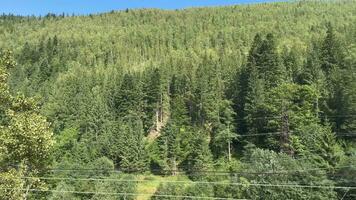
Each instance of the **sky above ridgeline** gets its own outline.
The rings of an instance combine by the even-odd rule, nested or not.
[[[172,9],[179,9],[193,7],[218,6],[253,3],[272,2],[278,0],[0,0],[0,13],[20,15],[45,15],[49,13],[61,14],[63,13],[80,15],[85,14],[107,12],[113,10],[122,10],[127,8],[131,9],[136,8],[149,8]]]

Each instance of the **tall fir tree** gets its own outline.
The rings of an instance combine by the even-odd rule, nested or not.
[[[163,120],[164,111],[163,106],[163,89],[161,73],[159,69],[157,68],[153,68],[155,69],[150,69],[146,74],[144,85],[144,98],[143,98],[145,105],[144,111],[146,116],[145,115],[144,127],[146,131],[149,129],[154,129],[158,130],[160,126],[160,124]]]
[[[124,117],[129,114],[142,114],[142,106],[143,102],[142,99],[143,98],[141,85],[139,81],[137,80],[133,74],[125,74],[122,81],[121,85],[115,95],[116,97],[114,101],[115,103],[116,112],[118,117]]]
[[[283,82],[286,81],[286,75],[285,68],[282,63],[279,54],[277,50],[277,43],[275,37],[272,33],[268,33],[262,43],[259,49],[258,50],[260,60],[259,58],[256,62],[256,66],[258,70],[259,74],[259,77],[264,79],[267,87],[268,88],[274,87]]]
[[[120,167],[123,171],[132,172],[145,172],[148,168],[148,157],[146,149],[145,140],[142,121],[140,120],[139,116],[135,116],[134,114],[130,114],[125,117],[123,125],[119,129],[120,133],[119,134],[119,144],[120,148],[119,149]]]
[[[249,92],[249,86],[252,72],[253,70],[253,75],[257,76],[256,62],[260,59],[260,55],[258,51],[262,43],[262,39],[260,34],[256,34],[248,55],[247,62],[242,68],[236,75],[234,84],[236,84],[236,89],[234,97],[234,110],[237,114],[236,121],[237,127],[238,132],[242,133],[246,133],[248,129],[245,119],[247,115],[245,111],[245,107],[247,100],[247,96]]]

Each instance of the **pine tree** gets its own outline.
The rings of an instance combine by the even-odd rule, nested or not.
[[[323,70],[322,72],[321,65],[320,55],[319,49],[316,44],[312,44],[309,48],[307,53],[307,57],[305,62],[303,66],[303,70],[299,76],[298,79],[297,83],[302,84],[316,84],[321,80],[324,75]]]
[[[236,125],[237,123],[238,132],[242,133],[246,133],[248,129],[245,119],[247,114],[245,107],[247,100],[247,96],[249,92],[249,88],[252,71],[256,79],[257,74],[256,63],[260,58],[258,50],[262,43],[262,39],[260,34],[256,34],[253,42],[249,52],[247,63],[243,65],[241,70],[236,75],[236,79],[235,84],[237,84],[236,88],[238,90],[236,95],[234,95],[234,110],[237,114],[237,118]]]
[[[183,97],[180,95],[176,95],[171,101],[171,114],[170,118],[168,122],[164,128],[161,135],[157,140],[156,144],[158,149],[156,162],[165,170],[173,170],[171,174],[176,174],[180,164],[182,164],[186,159],[189,153],[193,147],[191,144],[193,133],[190,126],[190,121],[188,113]]]
[[[318,123],[318,109],[316,106],[316,102],[318,102],[319,94],[317,90],[313,86],[292,84],[285,83],[269,91],[266,97],[266,101],[264,106],[267,114],[270,118],[267,117],[267,124],[270,132],[281,133],[278,137],[269,136],[268,142],[269,148],[282,151],[291,155],[293,155],[293,149],[291,145],[291,137],[293,132],[311,124],[315,124]]]
[[[120,138],[120,151],[119,149],[120,166],[123,171],[132,172],[145,172],[148,168],[148,156],[145,147],[145,141],[142,121],[136,116],[132,115],[128,115],[125,119],[126,123],[119,129],[120,132],[118,137]]]
[[[295,48],[294,48],[290,50],[289,51],[285,49],[283,52],[283,64],[285,68],[286,72],[286,80],[289,82],[293,82],[293,83],[297,82],[299,75],[301,70],[300,65],[298,61],[298,56]]]
[[[277,51],[277,47],[276,40],[273,34],[269,33],[263,41],[258,51],[260,57],[261,58],[256,61],[256,66],[258,70],[259,74],[259,77],[265,80],[265,83],[268,89],[269,88],[274,87],[281,83],[285,81],[286,77],[285,70],[284,66],[283,66],[279,55]]]
[[[118,117],[123,117],[131,113],[140,114],[142,111],[142,97],[143,97],[140,85],[132,74],[125,74],[124,76],[120,87],[116,94],[115,103],[116,112]]]
[[[322,110],[326,115],[324,119],[328,120],[332,123],[334,131],[339,132],[343,131],[348,118],[343,116],[349,114],[354,114],[347,111],[352,110],[351,97],[352,95],[345,89],[353,83],[353,73],[347,70],[345,59],[344,50],[341,46],[341,44],[336,36],[336,35],[330,22],[327,25],[327,33],[322,45],[320,58],[321,62],[321,66],[327,78],[326,84],[328,91],[326,98],[326,103]]]
[[[212,160],[212,156],[211,152],[209,148],[209,144],[204,133],[200,132],[197,132],[192,142],[193,147],[187,158],[185,165],[185,167],[190,176],[193,180],[205,180],[206,178],[206,172],[210,170],[211,170]]]
[[[244,108],[245,117],[244,119],[246,123],[247,127],[247,132],[250,134],[255,134],[259,132],[264,132],[263,128],[266,124],[266,123],[263,118],[265,114],[265,112],[261,109],[263,104],[264,104],[265,98],[265,83],[264,79],[260,78],[259,78],[257,69],[256,67],[252,67],[251,72],[248,83],[248,92],[246,96],[246,100]]]
[[[211,142],[211,144],[214,148],[213,153],[217,156],[215,157],[226,156],[229,162],[230,160],[231,162],[233,151],[233,143],[236,138],[236,136],[234,124],[234,120],[235,114],[231,106],[231,102],[227,100],[222,100],[221,103],[219,113],[219,118],[220,122],[214,133],[213,138]]]
[[[144,122],[145,128],[146,131],[154,126],[154,129],[158,130],[160,126],[159,124],[163,121],[163,101],[161,73],[158,68],[154,68],[154,69],[147,72],[147,76],[145,81],[144,84],[144,93],[145,109],[144,109],[146,116],[146,118]]]
[[[335,68],[339,68],[342,67],[343,63],[343,52],[341,48],[340,44],[336,37],[333,27],[330,22],[327,25],[327,27],[326,36],[322,44],[321,51],[321,67],[326,74],[328,76]]]

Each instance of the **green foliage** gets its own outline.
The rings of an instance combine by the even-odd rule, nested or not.
[[[355,121],[355,62],[356,58],[355,37],[355,2],[351,0],[337,1],[305,1],[233,6],[214,8],[198,8],[175,11],[148,9],[130,10],[86,16],[69,16],[49,14],[44,17],[24,17],[9,15],[0,16],[0,47],[13,50],[0,52],[0,162],[2,183],[18,189],[5,192],[13,199],[29,198],[36,199],[130,199],[134,196],[114,196],[99,194],[77,194],[63,193],[23,195],[23,188],[39,188],[44,181],[17,181],[12,177],[43,175],[47,167],[79,169],[75,171],[52,172],[55,177],[126,179],[111,173],[114,169],[130,172],[152,172],[175,176],[184,172],[193,180],[221,181],[239,183],[239,187],[225,185],[207,186],[192,184],[183,186],[161,185],[155,193],[258,199],[334,199],[343,195],[343,190],[256,187],[252,183],[325,184],[351,185],[353,168],[337,169],[343,164],[353,164]],[[135,192],[137,186],[104,181],[95,183],[91,181],[48,181],[49,188],[61,190]],[[219,169],[230,172],[246,170],[263,175],[214,177],[204,172]],[[261,172],[283,170],[302,170],[322,166],[326,171],[266,176]],[[334,180],[329,170],[342,175],[344,179]],[[56,137],[53,143],[50,128]],[[92,172],[88,168],[99,169]]]
[[[145,147],[145,139],[144,137],[142,121],[134,117],[129,118],[127,123],[119,129],[120,133],[119,138],[120,136],[119,143],[120,148],[119,150],[120,166],[123,171],[132,172],[143,172],[147,169],[148,165],[148,158]]]
[[[197,133],[191,142],[193,147],[191,152],[188,155],[185,165],[187,171],[190,176],[193,180],[204,180],[207,172],[211,171],[212,157],[211,151],[210,151],[207,139],[204,137],[204,133],[200,132],[197,132]]]
[[[70,191],[74,191],[74,187],[71,185],[67,184],[63,182],[61,182],[56,186],[55,190],[59,192],[57,192],[53,193],[49,198],[51,200],[71,199],[74,200],[80,200],[80,198],[75,196],[75,194],[67,192]]]
[[[178,170],[178,166],[184,162],[189,154],[192,150],[192,144],[190,143],[193,136],[190,127],[182,126],[175,125],[169,122],[164,129],[162,134],[152,145],[154,151],[150,154],[153,155],[153,161],[161,168],[165,170]],[[175,173],[175,171],[172,172]]]
[[[56,140],[54,147],[55,151],[54,152],[55,155],[54,156],[55,160],[60,160],[66,154],[67,150],[73,149],[77,142],[78,136],[78,130],[75,128],[70,128],[63,130],[61,133],[55,136],[55,142]]]
[[[161,195],[169,195],[182,196],[182,195],[184,192],[184,187],[178,187],[177,185],[173,184],[160,184],[157,190],[157,191],[153,194],[158,196],[152,196],[151,199],[154,200],[160,200],[167,199],[167,197]],[[178,200],[183,198],[181,198],[177,197],[173,197],[169,199],[173,199]],[[162,196],[159,196],[160,195]]]
[[[125,192],[126,193],[130,194],[135,193],[136,187],[136,183],[131,181],[132,182],[119,182],[121,180],[133,180],[133,176],[112,175],[107,177],[109,178],[107,179],[114,179],[119,181],[117,182],[113,182],[107,181],[104,180],[95,184],[95,191],[98,193],[107,193],[107,191],[110,191],[110,193],[118,193],[117,195],[103,194],[96,194],[90,199],[95,200],[132,200],[136,199],[135,196],[131,195],[125,195]]]
[[[163,105],[162,83],[162,79],[161,74],[158,68],[154,68],[156,69],[150,70],[147,73],[147,77],[144,83],[144,97],[145,107],[144,111],[146,116],[145,125],[145,130],[152,129],[153,123],[155,123],[159,122],[163,120]]]
[[[307,188],[287,187],[267,187],[252,185],[256,183],[276,185],[281,185],[285,184],[294,185],[305,185],[303,184],[311,185],[315,184],[320,185],[332,185],[333,181],[327,180],[325,172],[321,170],[315,171],[308,171],[303,169],[309,169],[313,167],[309,162],[296,160],[283,153],[278,154],[271,151],[259,149],[254,149],[247,151],[244,157],[245,165],[243,168],[244,171],[263,172],[267,172],[284,171],[289,172],[284,174],[262,174],[259,176],[252,176],[241,177],[232,181],[236,183],[240,183],[244,186],[233,188],[232,194],[236,194],[235,198],[270,199],[336,199],[336,192],[328,189],[315,189],[311,190]]]
[[[2,114],[0,121],[0,165],[2,169],[0,175],[0,187],[5,189],[1,194],[2,199],[26,199],[29,195],[27,191],[32,187],[36,187],[40,185],[35,179],[27,181],[22,180],[20,176],[34,176],[44,170],[44,168],[50,164],[50,156],[53,146],[52,133],[49,128],[49,124],[44,117],[40,115],[33,99],[24,98],[23,96],[13,97],[10,93],[7,84],[8,70],[15,65],[10,52],[1,52],[0,57],[0,91]]]
[[[184,195],[187,196],[191,196],[208,197],[214,197],[214,192],[213,187],[212,185],[200,184],[193,184],[189,186],[185,189]],[[185,199],[187,199],[186,197]]]
[[[7,154],[3,161],[7,163],[11,163],[15,164],[19,163],[24,162],[33,168],[40,169],[44,166],[48,165],[50,155],[53,144],[52,138],[52,134],[49,130],[49,126],[44,117],[34,113],[22,113],[11,116],[10,127],[3,132],[3,140],[1,143],[5,146]]]
[[[9,171],[0,173],[0,187],[1,185],[0,199],[6,199],[10,200],[23,199],[24,192],[23,189],[25,184],[24,181],[18,178],[22,176],[21,172],[17,171],[14,169],[10,169]]]
[[[315,124],[310,124],[299,128],[293,136],[292,142],[292,146],[295,146],[296,153],[304,156],[309,158],[311,162],[314,159],[315,164],[321,167],[327,168],[331,166],[332,168],[338,165],[342,159],[344,155],[344,153],[340,145],[337,141],[335,137],[331,130],[329,126],[322,126]]]
[[[116,107],[118,116],[123,117],[128,114],[138,113],[142,112],[142,105],[136,103],[141,102],[142,102],[142,96],[140,85],[136,83],[134,75],[128,74],[126,74],[123,78],[123,80],[121,84],[121,86],[116,95],[115,107]]]
[[[339,177],[336,179],[335,180],[336,183],[341,186],[354,185],[356,181],[356,171],[354,167],[356,163],[356,159],[355,152],[353,152],[353,153],[345,158],[342,162],[340,162],[338,166],[341,168],[337,169],[335,175]],[[343,190],[339,190],[338,192],[340,197],[342,198],[343,195],[345,195],[345,199],[350,198],[352,199],[352,195],[355,195],[356,193],[355,191],[349,190],[348,190],[346,196],[345,193],[347,191]]]

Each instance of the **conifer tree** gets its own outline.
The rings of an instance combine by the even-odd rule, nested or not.
[[[123,117],[131,113],[140,114],[141,114],[142,110],[142,97],[143,97],[140,84],[135,79],[134,75],[130,74],[125,74],[124,76],[120,87],[116,94],[115,103],[116,110],[118,118],[119,117]]]
[[[344,50],[341,46],[340,42],[336,36],[331,23],[328,23],[327,26],[326,36],[322,44],[320,59],[321,61],[321,66],[327,78],[326,84],[328,91],[326,98],[326,104],[322,108],[327,122],[329,119],[333,126],[333,130],[337,132],[343,131],[348,118],[343,115],[352,114],[347,111],[352,110],[352,106],[353,105],[349,104],[352,95],[348,92],[346,88],[350,85],[352,85],[354,81],[352,73],[349,72],[345,66],[345,59]]]
[[[266,92],[265,91],[265,83],[264,79],[260,78],[259,78],[257,69],[255,66],[251,66],[251,69],[248,82],[248,92],[246,95],[246,101],[244,107],[245,118],[244,119],[246,123],[247,127],[247,133],[250,134],[255,134],[259,132],[263,132],[266,130],[263,130],[266,124],[266,122],[263,118],[264,115],[265,117],[265,111],[263,111],[262,107],[264,103],[265,99]]]
[[[156,126],[153,128],[158,129],[159,125],[163,120],[163,101],[161,73],[158,68],[154,68],[153,70],[149,70],[147,73],[147,77],[144,83],[144,94],[145,108],[144,110],[146,115],[145,124],[145,131],[153,127],[151,126]]]
[[[171,174],[176,174],[180,164],[182,164],[186,159],[192,148],[191,142],[193,135],[192,129],[190,125],[190,121],[186,105],[182,96],[175,94],[171,101],[171,114],[170,118],[168,122],[164,128],[161,135],[157,140],[156,145],[158,145],[158,152],[156,152],[158,158],[156,161],[161,168],[165,169],[173,170]]]
[[[321,64],[319,48],[318,49],[317,44],[312,44],[309,48],[307,54],[306,61],[305,61],[303,66],[303,70],[299,76],[298,79],[297,83],[302,84],[317,84],[324,75],[324,74],[321,68]]]
[[[242,68],[236,76],[235,84],[237,84],[237,95],[234,95],[234,102],[235,106],[234,110],[237,114],[237,119],[236,124],[240,133],[246,133],[248,129],[245,119],[247,114],[245,108],[247,100],[247,96],[249,92],[249,87],[250,83],[251,75],[255,76],[257,79],[257,74],[256,63],[260,58],[258,50],[262,43],[262,39],[260,34],[255,34],[254,40],[250,49],[246,64],[242,66]]]
[[[222,100],[220,105],[219,116],[220,123],[216,129],[211,142],[212,145],[214,150],[213,151],[214,155],[218,155],[215,157],[226,156],[229,162],[230,160],[231,162],[233,151],[233,143],[236,138],[236,132],[234,124],[234,120],[235,114],[231,106],[231,102],[227,100]]]
[[[207,176],[206,175],[209,170],[211,170],[212,164],[212,155],[210,150],[208,141],[205,136],[203,132],[197,132],[192,141],[192,147],[193,147],[190,153],[188,154],[187,159],[185,163],[185,167],[188,173],[193,180],[206,180]]]
[[[136,116],[131,114],[125,117],[125,122],[123,126],[119,128],[120,147],[119,151],[120,165],[123,171],[132,172],[145,172],[148,168],[148,158],[145,147],[145,141],[142,121]]]
[[[283,64],[285,68],[286,72],[286,81],[295,83],[296,82],[297,82],[301,69],[300,65],[298,61],[298,56],[296,51],[294,47],[293,49],[289,50],[284,49],[283,54]]]
[[[321,51],[321,67],[326,74],[326,75],[330,75],[335,68],[339,68],[342,67],[343,63],[343,52],[341,48],[340,44],[335,34],[334,29],[330,22],[327,25],[327,27],[326,36],[322,44]]]
[[[260,58],[261,59],[257,59],[256,64],[259,73],[259,77],[264,79],[266,84],[267,88],[270,88],[276,86],[286,80],[285,74],[285,70],[284,66],[283,66],[279,55],[277,51],[277,47],[276,40],[273,34],[269,33],[263,41],[258,51]]]

